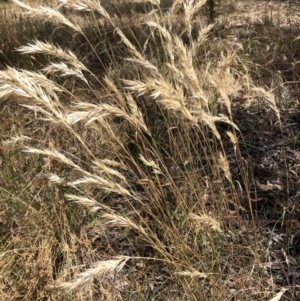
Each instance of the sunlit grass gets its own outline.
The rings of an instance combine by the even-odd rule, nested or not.
[[[244,47],[234,39],[223,41],[216,38],[215,25],[207,23],[207,7],[205,1],[185,2],[177,0],[169,5],[155,1],[132,4],[139,14],[131,15],[126,2],[106,4],[95,1],[61,1],[50,8],[44,2],[41,7],[32,2],[27,4],[14,0],[27,15],[18,19],[22,29],[11,34],[6,26],[3,36],[10,46],[3,45],[0,76],[1,120],[1,144],[0,201],[1,205],[0,296],[6,300],[41,300],[48,297],[57,300],[226,300],[234,297],[238,300],[268,300],[275,292],[265,289],[266,281],[272,281],[264,264],[268,252],[257,228],[251,209],[250,189],[253,182],[252,174],[247,172],[248,162],[242,159],[239,146],[243,138],[235,119],[233,102],[235,95],[246,94],[252,105],[270,109],[272,120],[280,121],[280,113],[272,91],[254,84],[248,70]],[[230,155],[238,163],[234,174]],[[227,129],[221,132],[220,125]]]

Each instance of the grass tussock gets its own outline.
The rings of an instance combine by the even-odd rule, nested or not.
[[[287,134],[284,126],[287,119],[281,116],[285,112],[269,85],[259,86],[260,78],[250,76],[258,65],[248,57],[253,50],[250,42],[216,38],[223,24],[212,24],[222,6],[212,1],[144,1],[102,3],[94,0],[76,1],[62,0],[50,7],[13,1],[26,14],[18,19],[21,29],[10,34],[7,26],[1,27],[5,43],[0,53],[0,100],[1,110],[0,187],[0,241],[0,296],[4,300],[269,300],[275,296],[277,301],[290,289],[289,282],[277,282],[272,273],[272,241],[276,246],[275,231],[262,230],[259,191],[285,192],[280,183],[264,185],[257,177],[257,167],[267,163],[254,163],[254,149],[262,149],[255,139],[253,128],[244,130],[245,122],[241,116],[265,112],[264,125],[269,124],[278,132]],[[295,211],[289,203],[284,209],[295,225]],[[288,198],[295,192],[290,184]],[[289,293],[296,295],[296,288]],[[5,15],[6,7],[0,13]]]

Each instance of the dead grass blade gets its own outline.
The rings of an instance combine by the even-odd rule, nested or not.
[[[90,198],[85,197],[71,194],[65,194],[65,196],[68,200],[73,201],[74,201],[79,204],[88,208],[90,208],[91,212],[95,212],[99,210],[103,210],[103,209],[109,212],[112,212],[112,209],[109,207],[103,204],[101,204],[95,200]]]
[[[263,96],[263,100],[266,100],[269,104],[271,108],[275,113],[278,120],[279,122],[280,120],[280,113],[278,108],[276,104],[275,97],[275,95],[270,91],[266,91],[264,88],[260,87],[253,87],[252,90],[258,93],[258,94]]]
[[[197,277],[202,278],[206,278],[209,276],[205,273],[202,273],[198,271],[194,270],[196,271],[185,271],[173,273],[176,275],[185,276],[192,278],[196,278]]]
[[[147,166],[152,168],[153,169],[153,173],[156,174],[162,174],[162,172],[158,165],[152,160],[146,160],[144,156],[140,154],[140,160]]]
[[[126,263],[131,257],[120,256],[113,260],[100,261],[95,263],[93,268],[91,268],[79,274],[76,279],[72,280],[73,281],[59,283],[57,286],[63,289],[69,290],[70,291],[83,289],[81,290],[88,290],[92,286],[94,279],[98,279],[100,281],[105,281],[105,277],[115,277],[116,273],[118,273],[122,270]]]
[[[217,220],[210,216],[209,216],[206,214],[197,215],[193,213],[191,213],[188,215],[189,219],[193,222],[193,224],[197,230],[198,231],[202,229],[204,230],[206,227],[210,229],[219,233],[223,233],[222,228],[221,230],[220,224]]]
[[[224,173],[227,179],[231,184],[232,182],[232,177],[230,169],[228,160],[227,159],[220,151],[219,153],[219,157],[218,161],[220,165],[220,166]]]
[[[7,140],[1,142],[2,146],[1,148],[6,151],[12,150],[15,149],[16,145],[20,143],[22,145],[24,141],[32,140],[31,139],[31,138],[27,136],[22,135],[20,136],[13,137]]]
[[[73,1],[67,0],[59,0],[59,1],[63,7],[73,9],[79,11],[96,12],[98,13],[105,18],[109,20],[111,18],[110,17],[106,10],[101,5],[100,1],[88,0],[81,1],[77,0],[71,0]]]
[[[75,31],[80,33],[83,34],[81,27],[79,25],[75,24],[70,21],[62,14],[56,10],[52,8],[49,7],[39,6],[37,8],[33,8],[30,6],[18,0],[12,0],[12,2],[23,8],[27,10],[26,14],[30,15],[34,17],[36,16],[48,19],[54,19],[67,26],[71,28]]]
[[[111,180],[108,180],[102,177],[91,175],[93,176],[89,176],[83,177],[74,181],[68,182],[67,185],[71,187],[75,187],[81,185],[98,185],[102,189],[110,192],[114,192],[121,195],[126,196],[128,196],[136,199],[133,192],[131,192],[127,189],[123,187],[119,184]]]
[[[284,289],[280,289],[282,290],[276,294],[277,295],[268,301],[279,301],[283,295],[287,290],[287,288],[282,288]]]
[[[69,68],[65,63],[61,62],[62,63],[52,63],[42,69],[43,73],[48,74],[54,74],[59,73],[62,77],[73,76],[74,76],[82,80],[86,83],[88,83],[86,79],[80,70],[72,68]]]
[[[81,63],[77,57],[72,51],[68,49],[64,50],[62,48],[55,46],[51,43],[47,43],[36,40],[34,43],[19,47],[17,50],[18,51],[25,54],[32,54],[41,53],[46,55],[50,55],[56,58],[62,59],[63,60],[70,64],[77,69],[85,71],[89,70]]]

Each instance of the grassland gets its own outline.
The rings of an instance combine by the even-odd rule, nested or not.
[[[165,300],[219,301],[224,300],[300,300],[300,218],[299,214],[300,152],[299,144],[300,42],[298,3],[250,1],[163,1],[63,1],[57,2],[26,1],[0,2],[0,280],[0,301],[73,300]]]

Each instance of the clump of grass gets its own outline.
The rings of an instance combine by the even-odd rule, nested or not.
[[[40,54],[55,58],[55,63],[48,59],[46,66],[35,72],[10,68],[0,71],[0,97],[12,106],[17,103],[22,106],[20,113],[28,112],[33,124],[29,129],[33,139],[9,138],[1,145],[6,154],[5,160],[9,160],[8,146],[13,145],[22,148],[28,165],[38,159],[22,181],[28,185],[14,195],[3,189],[1,199],[2,204],[12,197],[15,220],[3,241],[3,272],[9,284],[1,278],[0,293],[8,298],[8,286],[15,288],[11,300],[18,297],[32,300],[46,296],[76,300],[98,300],[99,294],[108,300],[150,300],[154,295],[160,300],[224,300],[234,295],[240,300],[252,300],[253,296],[261,298],[268,296],[260,280],[263,256],[251,250],[262,248],[260,239],[253,229],[255,219],[242,214],[249,200],[249,177],[241,172],[236,189],[227,155],[228,149],[233,149],[238,161],[239,155],[238,143],[240,134],[233,118],[230,96],[243,78],[237,70],[239,45],[232,44],[214,49],[210,35],[213,25],[205,26],[197,22],[196,13],[205,5],[204,1],[187,4],[183,1],[175,1],[168,11],[155,10],[134,22],[144,40],[132,34],[131,27],[125,28],[120,26],[124,20],[110,15],[98,1],[60,1],[65,8],[84,12],[95,18],[97,32],[103,34],[105,24],[109,30],[106,34],[113,37],[124,52],[122,60],[115,59],[114,44],[102,50],[112,52],[102,75],[82,63],[72,51],[47,42],[35,41],[18,48],[18,52],[31,55]],[[100,57],[85,32],[80,17],[70,20],[55,9],[42,7],[34,8],[15,0],[30,16],[54,19],[85,39],[94,51],[93,56],[99,59],[98,65],[103,67]],[[266,96],[274,111],[278,113],[271,95],[262,89],[251,89]],[[234,294],[230,286],[231,276],[236,278]],[[218,130],[219,124],[228,127],[224,134]],[[240,190],[246,191],[246,198],[243,204]],[[104,21],[97,23],[96,12]],[[16,176],[17,168],[11,171],[11,177]],[[27,276],[36,268],[35,277]],[[252,291],[245,291],[246,287],[257,287]],[[14,266],[23,272],[16,274]],[[28,280],[37,279],[28,286]],[[240,169],[245,170],[241,162]]]

